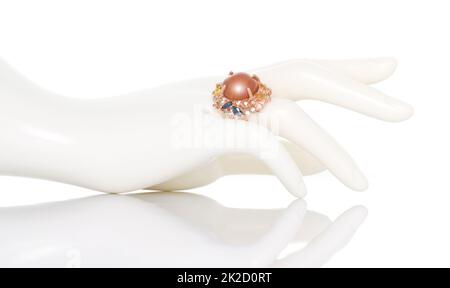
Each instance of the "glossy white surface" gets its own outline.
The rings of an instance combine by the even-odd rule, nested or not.
[[[227,208],[209,198],[189,193],[174,192],[170,193],[152,193],[129,196],[109,195],[34,206],[6,208],[0,208],[0,267],[270,267],[318,267],[327,262],[329,258],[345,246],[365,218],[367,213],[365,207],[355,207],[345,212],[332,223],[327,216],[306,210],[306,203],[302,200],[295,200],[285,209],[239,209]],[[293,243],[299,243],[305,246],[280,257],[280,253]]]

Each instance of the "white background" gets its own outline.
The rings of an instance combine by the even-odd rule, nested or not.
[[[449,129],[450,6],[447,1],[279,1],[170,1],[21,1],[0,1],[0,56],[40,85],[68,96],[85,98],[110,96],[181,79],[249,69],[293,58],[349,58],[391,56],[399,59],[398,69],[390,79],[376,87],[415,106],[415,115],[408,121],[394,124],[372,119],[331,105],[317,102],[302,102],[301,106],[348,150],[369,178],[370,188],[365,192],[352,192],[326,172],[305,179],[309,193],[306,200],[310,209],[334,218],[353,205],[365,205],[369,211],[369,216],[350,244],[328,263],[328,267],[409,267],[450,266],[450,240]],[[245,176],[225,178],[193,192],[204,193],[226,205],[240,207],[285,207],[293,199],[274,177]],[[92,191],[57,183],[22,178],[0,177],[0,206],[12,206],[81,197],[96,194]]]

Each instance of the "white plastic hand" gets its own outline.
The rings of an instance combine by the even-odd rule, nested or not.
[[[343,213],[336,221],[332,222],[325,216],[306,210],[306,203],[298,198],[286,209],[268,210],[236,209],[224,207],[210,199],[196,194],[180,193],[150,193],[128,196],[108,195],[41,205],[0,209],[0,267],[272,267],[318,267],[324,264],[350,240],[368,213],[364,207],[354,207]],[[280,259],[280,253],[291,243],[307,244],[304,248]]]
[[[252,71],[256,74],[261,76],[269,86],[274,88],[274,100],[255,120],[261,123],[279,123],[276,127],[277,133],[285,139],[279,139],[296,163],[303,175],[309,175],[321,172],[327,168],[346,185],[355,190],[363,190],[367,188],[367,180],[347,153],[329,136],[308,117],[292,100],[314,99],[331,103],[386,121],[401,121],[409,118],[412,114],[412,108],[406,104],[383,94],[367,85],[379,82],[389,77],[395,71],[397,61],[386,58],[378,59],[340,60],[298,60],[286,62]],[[194,188],[208,184],[225,175],[246,174],[269,174],[273,173],[264,164],[253,157],[242,155],[226,154],[183,175],[149,188],[168,191]]]
[[[396,121],[407,119],[413,112],[410,106],[387,96],[364,84],[382,80],[391,74],[396,63],[388,59],[373,60],[325,61],[290,61],[254,71],[273,91],[273,100],[262,112],[251,118],[249,122],[223,119],[212,109],[211,91],[220,78],[197,79],[163,86],[122,96],[88,101],[62,97],[41,89],[25,79],[4,63],[0,63],[0,130],[3,136],[0,140],[0,174],[35,177],[68,183],[106,192],[129,192],[147,187],[166,190],[189,188],[207,183],[226,173],[234,172],[229,157],[217,158],[226,155],[239,158],[241,163],[247,161],[248,157],[236,156],[244,154],[258,158],[274,173],[292,194],[301,197],[306,194],[299,167],[303,164],[308,173],[321,170],[320,162],[346,185],[357,190],[365,189],[367,185],[366,179],[345,151],[301,110],[293,100],[314,99],[330,102],[383,120]],[[249,166],[241,166],[251,172],[266,171],[258,162],[252,161]],[[284,137],[289,143],[283,146],[276,136]]]

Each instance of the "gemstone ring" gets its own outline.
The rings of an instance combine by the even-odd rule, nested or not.
[[[263,108],[271,99],[271,89],[264,85],[256,75],[250,75],[246,73],[236,73],[230,72],[228,77],[221,83],[216,84],[216,88],[213,92],[213,106],[226,118],[244,120],[248,120],[248,116],[252,113],[260,112]]]

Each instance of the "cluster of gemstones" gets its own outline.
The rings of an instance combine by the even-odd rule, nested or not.
[[[248,120],[248,116],[252,113],[261,111],[265,105],[270,101],[272,92],[270,88],[261,83],[256,76],[251,76],[245,73],[239,73],[235,74],[231,72],[229,77],[222,83],[218,83],[213,93],[213,105],[217,110],[221,112],[224,117],[231,119]]]

